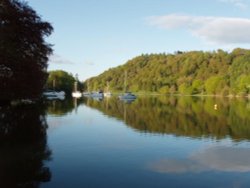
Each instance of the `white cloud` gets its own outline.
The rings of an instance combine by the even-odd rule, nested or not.
[[[72,61],[68,60],[65,58],[57,54],[54,54],[50,56],[49,59],[49,63],[58,64],[74,64]]]
[[[193,35],[201,38],[210,43],[227,44],[235,44],[250,43],[250,35],[249,37],[250,29],[250,19],[242,18],[219,17],[199,16],[182,15],[176,14],[169,14],[171,15],[159,16],[153,16],[148,18],[149,24],[155,26],[166,29],[185,29],[192,33]]]
[[[217,43],[250,43],[250,38],[249,34],[250,30],[250,19],[230,18],[218,18],[212,20],[198,29],[194,30],[194,33],[203,38],[209,41]]]
[[[176,173],[201,172],[211,171],[234,172],[250,172],[250,158],[248,157],[250,154],[250,148],[242,148],[220,147],[211,147],[193,154],[187,158],[182,160],[172,159],[164,159],[148,164],[148,168],[156,172],[163,173]]]
[[[233,4],[235,6],[241,9],[245,9],[244,10],[248,8],[248,7],[244,0],[219,0],[220,2]]]
[[[222,147],[213,147],[206,149],[194,154],[194,155],[190,158],[203,166],[205,166],[209,169],[210,169],[227,172],[249,172],[250,170],[250,158],[248,157],[250,153],[250,149],[248,148],[240,148],[228,147],[224,147],[220,146]]]

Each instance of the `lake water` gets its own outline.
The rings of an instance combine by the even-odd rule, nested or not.
[[[245,99],[178,97],[160,97],[140,97],[133,101],[120,101],[115,97],[102,100],[102,101],[84,98],[80,100],[47,101],[38,105],[19,105],[0,108],[0,187],[6,187],[76,188],[81,187],[92,188],[109,187],[107,188],[150,187],[154,188],[161,187],[221,187],[250,187],[250,101]]]

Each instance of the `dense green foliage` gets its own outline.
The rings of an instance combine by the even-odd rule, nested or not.
[[[61,70],[57,70],[55,71],[50,71],[49,74],[46,85],[46,88],[49,89],[59,91],[63,91],[67,93],[67,94],[71,94],[74,88],[75,82],[77,82],[78,88],[79,89],[81,90],[82,88],[82,83],[79,82],[78,79],[73,77],[73,75],[67,72]]]
[[[229,137],[235,141],[244,140],[250,140],[250,101],[244,98],[232,99],[228,98],[196,97],[168,97],[163,96],[159,97],[140,97],[130,104],[128,104],[114,98],[107,99],[101,102],[99,101],[89,99],[86,103],[86,105],[97,109],[110,116],[115,117],[125,122],[129,126],[136,130],[143,132],[150,133],[169,134],[177,136],[185,136],[195,138],[208,137],[216,139],[223,139]],[[215,110],[214,104],[218,104]]]
[[[190,52],[181,52],[174,54],[158,54],[142,55],[130,60],[124,65],[114,68],[108,70],[96,77],[91,78],[85,82],[85,86],[89,85],[89,90],[96,90],[105,88],[107,82],[109,82],[110,88],[113,91],[122,91],[124,88],[124,72],[127,72],[127,89],[135,92],[139,92],[143,91],[148,92],[155,92],[165,94],[193,94],[232,95],[246,95],[250,93],[250,50],[240,49],[235,49],[230,53],[220,50],[213,52],[192,51]]]
[[[13,0],[1,0],[0,5],[0,84],[0,100],[9,101],[15,99],[37,98],[41,95],[47,76],[47,65],[48,57],[52,52],[51,45],[45,42],[44,38],[49,35],[50,35],[53,29],[51,25],[47,22],[42,21],[35,11],[23,1]]]
[[[75,78],[73,76],[66,72],[61,70],[58,70],[54,71],[50,71],[49,74],[46,85],[47,90],[48,89],[52,89],[57,91],[64,90],[66,92],[71,92],[75,81]]]

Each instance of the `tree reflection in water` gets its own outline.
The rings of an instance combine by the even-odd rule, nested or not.
[[[229,137],[235,141],[245,140],[250,140],[250,110],[248,107],[250,100],[241,98],[237,99],[205,97],[175,97],[159,96],[157,97],[140,97],[130,104],[123,103],[115,98],[107,99],[110,101],[103,101],[99,102],[91,100],[85,102],[86,105],[97,109],[108,115],[124,121],[128,126],[140,132],[164,134],[171,134],[177,136],[185,136],[195,138],[208,137],[216,139],[222,139]],[[216,103],[216,109],[213,108]]]
[[[26,105],[20,105],[0,107],[0,187],[21,187],[34,188],[39,187],[39,183],[50,181],[51,175],[49,168],[44,165],[44,161],[49,160],[52,152],[47,148],[47,136],[46,132],[47,126],[44,108],[42,105],[34,104],[28,104]]]
[[[82,103],[84,99],[70,98],[65,98],[67,99],[60,101],[62,100],[56,100],[46,101],[47,105],[47,110],[46,110],[49,115],[59,116],[63,116],[67,114],[72,112],[73,110],[77,112],[77,110],[78,106]]]

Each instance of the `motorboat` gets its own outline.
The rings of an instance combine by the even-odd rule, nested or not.
[[[101,91],[97,91],[99,92],[93,92],[91,93],[91,97],[96,98],[103,98],[104,96],[103,92]]]
[[[86,97],[90,97],[91,95],[91,93],[89,92],[83,92],[82,95]]]
[[[65,97],[65,93],[66,92],[62,91],[48,90],[44,92],[43,91],[43,96],[44,96],[48,99],[58,99],[63,100]]]
[[[118,97],[120,98],[118,99],[125,100],[135,100],[137,98],[136,95],[135,95],[130,92],[126,92]]]

